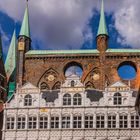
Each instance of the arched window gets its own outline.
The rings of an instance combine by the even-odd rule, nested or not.
[[[25,129],[25,117],[23,116],[19,117],[18,116],[17,123],[17,129]]]
[[[30,117],[29,116],[28,123],[28,129],[36,129],[37,123],[37,118],[34,116]]]
[[[14,117],[8,117],[6,121],[6,129],[14,129],[15,119]]]
[[[115,93],[114,96],[114,105],[121,105],[122,103],[122,98],[120,93]]]
[[[72,79],[71,83],[71,87],[74,87],[75,83]]]
[[[32,96],[28,94],[28,96],[27,94],[24,98],[24,106],[32,106]]]
[[[69,94],[65,94],[63,97],[63,105],[71,105],[71,95]]]
[[[82,98],[80,94],[78,93],[76,93],[73,97],[73,105],[81,105],[82,103]]]
[[[48,124],[48,120],[47,116],[41,116],[39,120],[39,127],[40,129],[44,129],[47,128]]]

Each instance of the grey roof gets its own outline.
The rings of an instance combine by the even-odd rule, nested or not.
[[[94,90],[89,90],[91,89],[87,90],[86,89],[87,94],[87,98],[89,98],[91,102],[92,101],[99,101],[101,97],[102,99],[103,95],[102,91]]]
[[[42,98],[43,98],[47,101],[45,102],[54,102],[56,98],[57,99],[58,98],[58,94],[60,90],[57,90],[53,91],[43,91]]]

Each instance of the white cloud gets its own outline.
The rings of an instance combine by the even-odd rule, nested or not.
[[[43,41],[45,49],[49,48],[56,49],[64,49],[69,47],[77,49],[81,47],[81,46],[85,40],[92,41],[93,37],[92,34],[91,29],[88,25],[89,20],[93,14],[93,8],[97,8],[99,10],[101,1],[97,0],[39,0],[41,1],[30,0],[29,2],[30,20],[32,37],[38,39],[39,41]],[[139,17],[140,9],[139,10],[140,0],[105,0],[105,9],[108,14],[114,13],[115,25],[116,30],[118,31],[121,37],[117,39],[120,43],[130,45],[137,48],[140,44],[139,35],[140,37],[140,15]],[[0,0],[0,9],[16,20],[20,20],[22,19],[25,7],[25,1],[21,0]]]
[[[136,1],[130,0],[124,0],[120,8],[115,14],[115,24],[116,28],[122,37],[123,39],[121,41],[122,44],[125,44],[133,46],[134,48],[138,48],[140,45],[140,38],[139,40],[140,34],[140,15],[139,17],[140,9],[139,10],[140,1],[138,0],[134,0]]]

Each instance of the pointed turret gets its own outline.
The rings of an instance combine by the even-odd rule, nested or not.
[[[105,16],[104,11],[104,1],[102,0],[101,10],[100,15],[100,19],[98,31],[97,36],[100,35],[108,35],[106,24]]]
[[[28,0],[27,3],[25,11],[23,20],[19,36],[18,37],[18,45],[17,58],[18,56],[17,65],[17,84],[19,87],[22,86],[23,82],[24,84],[24,80],[25,64],[25,53],[30,50],[31,44],[30,32],[29,19],[28,4]]]
[[[97,42],[97,49],[101,52],[99,53],[103,53],[107,50],[108,46],[108,34],[106,24],[104,10],[104,1],[102,0],[101,8],[100,17],[99,25],[97,35],[97,40],[96,38]]]
[[[28,3],[27,3],[25,11],[23,20],[20,32],[19,36],[25,36],[29,38],[30,38],[30,32],[29,19],[28,7]]]
[[[6,59],[5,64],[5,69],[7,77],[7,80],[8,82],[11,77],[12,76],[16,74],[12,74],[15,72],[16,64],[16,38],[15,29],[13,33],[13,34],[9,48]]]

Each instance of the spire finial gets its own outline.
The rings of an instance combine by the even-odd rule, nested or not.
[[[101,9],[100,15],[100,19],[98,31],[97,36],[100,35],[108,35],[107,29],[106,26],[105,16],[104,11],[104,0],[102,0]]]
[[[27,3],[25,11],[23,20],[20,32],[19,36],[20,35],[21,36],[26,36],[26,37],[30,38],[30,32],[29,19],[28,6],[28,0],[26,0]]]

